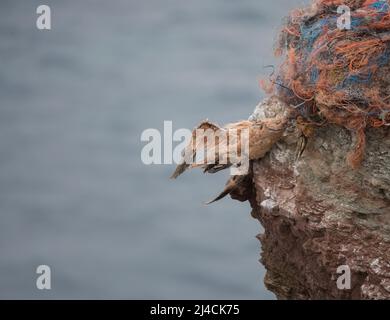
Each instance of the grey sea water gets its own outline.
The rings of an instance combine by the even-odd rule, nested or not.
[[[214,0],[118,0],[114,1],[94,0],[41,1],[1,0],[0,8],[0,298],[33,298],[37,299],[90,298],[273,299],[274,295],[265,289],[263,282],[265,271],[259,261],[260,245],[255,238],[262,227],[251,218],[249,205],[237,203],[227,199],[211,206],[202,205],[223,188],[228,175],[204,176],[199,172],[188,173],[175,182],[168,180],[174,166],[145,166],[141,161],[141,150],[145,144],[140,141],[141,132],[148,128],[163,129],[163,120],[173,120],[174,129],[192,128],[204,118],[223,123],[247,118],[263,95],[257,81],[264,73],[263,66],[274,63],[273,44],[283,16],[304,1],[280,0],[267,1],[255,0],[230,1]],[[47,3],[52,8],[52,31],[36,30],[36,6]],[[43,264],[50,265],[52,272],[52,291],[36,290],[36,267]]]

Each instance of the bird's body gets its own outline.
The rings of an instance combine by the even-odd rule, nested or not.
[[[273,146],[283,135],[288,120],[286,115],[257,121],[242,121],[226,125],[221,127],[206,120],[193,130],[192,139],[183,152],[183,159],[172,176],[174,180],[187,170],[194,168],[202,168],[205,173],[214,173],[234,166],[239,167],[243,164],[242,161],[249,161],[263,158],[269,152]],[[236,189],[246,175],[234,175],[228,182],[224,191],[214,200],[210,203],[217,201],[221,199]]]

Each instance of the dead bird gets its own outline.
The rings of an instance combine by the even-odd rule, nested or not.
[[[283,135],[288,122],[288,116],[285,114],[271,118],[252,121],[241,121],[236,123],[228,124],[222,127],[207,120],[202,122],[193,130],[191,140],[182,153],[182,159],[171,178],[176,179],[187,170],[195,168],[201,168],[204,173],[215,173],[233,167],[239,168],[243,166],[245,160],[249,166],[249,161],[263,158],[271,149],[276,142],[280,140]],[[234,191],[246,180],[248,172],[241,174],[234,175],[229,179],[223,192],[215,199],[206,204],[210,204],[223,198]]]

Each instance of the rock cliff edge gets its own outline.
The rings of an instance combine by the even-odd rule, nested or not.
[[[346,156],[354,143],[352,134],[341,126],[327,125],[316,129],[313,136],[308,139],[307,144],[301,156],[297,158],[298,131],[292,123],[284,138],[273,147],[266,157],[252,162],[252,179],[247,179],[247,184],[237,190],[231,197],[240,201],[249,200],[253,208],[252,215],[261,222],[266,232],[258,236],[262,246],[262,255],[261,260],[267,270],[265,285],[281,299],[390,299],[390,128],[368,130],[366,155],[361,167],[355,170],[346,163]],[[258,120],[274,116],[287,107],[275,98],[270,98],[258,106],[250,120]],[[351,274],[351,289],[341,290],[337,287],[338,269],[342,266],[348,266]]]

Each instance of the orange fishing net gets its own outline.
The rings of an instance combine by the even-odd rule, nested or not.
[[[348,158],[350,164],[354,167],[359,166],[364,156],[365,146],[365,129],[369,127],[377,128],[390,125],[390,6],[387,0],[315,0],[312,6],[291,12],[280,35],[276,53],[285,57],[278,74],[271,79],[278,94],[284,101],[295,106],[300,115],[311,122],[323,122],[323,120],[343,126],[356,133],[357,139],[355,148]],[[341,28],[339,23],[346,11],[337,11],[342,4],[350,8],[350,28]]]

